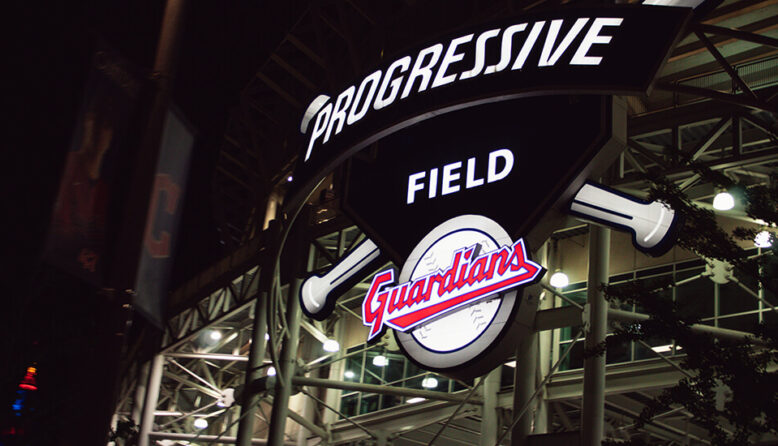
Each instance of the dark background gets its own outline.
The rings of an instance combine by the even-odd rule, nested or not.
[[[84,94],[92,53],[102,44],[113,48],[144,74],[151,72],[165,1],[139,0],[135,1],[43,2],[16,2],[3,9],[3,56],[1,161],[2,251],[0,318],[0,434],[9,424],[28,429],[23,441],[4,439],[9,444],[99,444],[106,432],[101,422],[106,413],[102,408],[111,394],[114,372],[107,358],[115,333],[115,304],[86,284],[46,264],[41,257],[63,165]],[[174,287],[225,254],[215,229],[211,197],[211,177],[230,108],[238,103],[240,92],[265,57],[275,47],[292,20],[297,16],[302,2],[189,2],[177,74],[174,80],[173,101],[196,128],[199,136],[194,148],[173,277]],[[38,364],[38,390],[26,406],[35,410],[25,414],[24,420],[10,419],[16,389],[28,365]],[[136,316],[136,327],[144,325]]]

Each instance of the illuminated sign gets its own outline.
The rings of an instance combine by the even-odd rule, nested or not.
[[[667,252],[674,244],[676,232],[681,222],[680,215],[666,204],[658,201],[651,202],[638,199],[623,193],[598,184],[587,182],[575,195],[570,205],[570,212],[580,218],[631,232],[633,245],[637,249],[645,253],[655,256],[659,256]]]
[[[292,191],[287,202],[292,206],[304,199],[309,187],[351,155],[385,136],[429,118],[460,109],[537,94],[644,94],[649,91],[655,75],[663,64],[691,13],[690,9],[631,5],[612,5],[605,8],[572,8],[527,14],[485,23],[429,41],[387,59],[367,72],[355,82],[350,82],[331,92],[316,94],[306,111],[300,128],[304,136]]]
[[[452,263],[446,268],[395,286],[387,286],[395,282],[394,271],[390,269],[375,275],[363,303],[363,323],[371,328],[368,341],[379,334],[385,326],[404,331],[411,329],[423,323],[499,292],[530,282],[536,278],[541,270],[540,266],[528,260],[523,240],[519,240],[510,247],[504,246],[487,254],[478,256],[476,253],[482,249],[480,244],[454,251]]]
[[[393,299],[385,304],[383,324],[392,327],[399,346],[408,357],[426,369],[464,378],[479,375],[497,365],[510,355],[522,333],[515,323],[517,310],[522,303],[520,288],[541,279],[546,270],[529,259],[524,241],[513,242],[507,232],[494,221],[480,215],[463,215],[448,220],[436,227],[417,244],[400,271],[397,286],[384,291],[391,300],[394,289],[401,289],[407,284],[426,284],[432,287],[430,301],[392,309],[388,305],[398,303]],[[372,297],[368,294],[363,305],[363,322],[375,327],[382,302],[380,296]],[[438,296],[442,286],[444,293]],[[502,338],[511,340],[501,343]],[[470,252],[469,259],[464,258]]]
[[[655,253],[664,248],[677,223],[668,207],[619,196],[616,201],[586,179],[599,176],[626,146],[626,104],[610,95],[646,93],[691,13],[686,9],[620,5],[606,8],[556,10],[488,23],[428,42],[384,62],[356,82],[342,86],[334,95],[320,94],[310,104],[301,123],[302,148],[286,207],[291,210],[306,199],[322,177],[346,161],[342,208],[368,237],[324,274],[308,277],[300,289],[301,308],[309,316],[321,321],[330,315],[340,294],[390,258],[401,270],[384,270],[373,276],[362,305],[363,324],[368,327],[368,340],[375,341],[390,327],[403,353],[423,368],[466,379],[494,368],[513,352],[518,341],[532,327],[535,305],[521,290],[541,279],[546,270],[530,259],[529,245],[542,243],[570,212],[597,222],[631,229],[644,250]]]
[[[548,214],[566,214],[569,201],[598,165],[607,165],[623,148],[611,136],[612,102],[610,98],[599,96],[546,96],[491,103],[438,116],[384,138],[374,144],[369,153],[348,160],[342,205],[344,210],[385,254],[399,266],[404,262],[418,241],[443,221],[467,213],[485,216],[503,226],[514,240],[521,238],[539,244],[550,234],[551,227],[537,224]]]

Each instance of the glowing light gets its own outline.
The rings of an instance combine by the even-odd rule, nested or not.
[[[276,369],[272,366],[270,366],[267,371],[267,376],[275,376],[276,374]]]
[[[210,332],[210,339],[214,341],[217,341],[221,339],[222,338],[222,334],[218,330],[214,330]]]
[[[264,336],[265,341],[268,341],[270,338],[269,334],[267,333],[265,333]]]
[[[425,377],[422,381],[422,387],[427,388],[436,388],[438,385],[438,381],[436,378],[432,377]]]
[[[569,278],[564,272],[560,271],[556,271],[551,277],[548,283],[553,287],[559,288],[563,288],[569,285]]]
[[[388,359],[386,356],[382,355],[378,355],[374,357],[372,361],[373,365],[379,367],[383,367],[388,365]]]
[[[719,193],[714,197],[713,204],[714,209],[724,211],[732,209],[734,207],[735,203],[734,199],[732,195],[725,191]]]
[[[336,340],[332,339],[328,339],[323,343],[323,347],[324,351],[331,352],[337,352],[340,348],[339,344]]]
[[[766,231],[761,231],[755,236],[754,241],[755,246],[761,248],[770,248],[772,245],[770,232]]]
[[[204,429],[208,427],[208,421],[204,418],[196,418],[193,424],[195,428],[200,429]]]
[[[289,175],[291,176],[288,176],[287,181],[288,182],[292,182],[293,180],[293,176]]]
[[[411,404],[422,402],[427,400],[426,399],[421,397],[415,397],[407,400],[406,403]]]
[[[346,370],[344,373],[344,377],[348,379],[352,379],[355,377],[355,373],[354,372],[350,370]]]

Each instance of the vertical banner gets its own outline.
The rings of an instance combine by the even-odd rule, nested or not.
[[[82,106],[77,119],[53,213],[51,226],[45,250],[46,260],[95,286],[103,286],[115,242],[113,236],[117,234],[128,177],[124,168],[131,140],[129,131],[135,121],[141,83],[125,61],[109,50],[99,50],[94,55]]]
[[[167,114],[161,142],[160,151],[150,202],[136,284],[136,293],[133,304],[145,317],[157,326],[162,326],[173,261],[173,256],[180,218],[182,213],[191,153],[194,141],[194,132],[177,111],[169,110]]]

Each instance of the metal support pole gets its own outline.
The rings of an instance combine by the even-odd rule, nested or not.
[[[493,370],[485,377],[483,387],[483,400],[481,428],[481,434],[479,438],[479,446],[492,446],[496,443],[498,434],[497,408],[498,402],[498,394],[500,387],[501,366]]]
[[[299,337],[301,311],[298,297],[302,283],[302,279],[294,278],[287,302],[286,311],[288,334],[282,347],[279,363],[278,379],[276,383],[274,402],[271,413],[271,418],[268,436],[268,445],[273,446],[283,446],[289,400],[292,389],[292,378],[295,373],[296,360]]]
[[[237,441],[237,446],[251,446],[254,429],[254,414],[260,399],[258,394],[249,392],[250,384],[262,376],[266,345],[264,336],[267,331],[267,310],[268,292],[262,291],[255,302],[255,307],[249,360],[244,382],[246,391],[241,406],[241,418],[238,426]]]
[[[589,328],[585,340],[586,349],[594,348],[605,341],[607,331],[608,307],[602,288],[608,281],[609,256],[610,248],[610,233],[608,229],[597,225],[590,225],[589,240],[589,263],[587,297],[590,315]],[[581,445],[586,446],[599,446],[602,442],[604,430],[605,372],[606,358],[604,353],[601,355],[589,357],[584,360],[583,399],[581,425]]]
[[[318,378],[296,376],[292,378],[293,385],[304,386],[334,388],[343,390],[399,396],[412,398],[417,397],[440,401],[460,402],[467,399],[469,403],[476,405],[483,404],[483,399],[475,397],[468,398],[465,392],[452,393],[415,389],[402,387],[383,385],[368,384],[344,381],[335,381]]]
[[[138,446],[150,446],[149,433],[153,431],[154,423],[154,413],[157,405],[165,360],[164,355],[158,354],[152,359],[144,406],[139,435]]]
[[[316,400],[304,395],[299,396],[302,398],[301,405],[303,406],[299,408],[301,417],[307,420],[314,420],[316,405]],[[296,441],[297,446],[306,446],[308,443],[308,439],[311,435],[311,431],[303,425],[301,425],[297,432]],[[305,342],[303,346],[304,350],[300,352],[301,357],[312,357],[315,350],[318,350],[318,343]],[[318,377],[322,369],[313,369],[308,372],[306,376],[314,377]],[[295,411],[290,410],[290,414]]]
[[[536,389],[536,374],[538,358],[538,344],[537,333],[531,333],[524,337],[519,343],[516,353],[516,365],[514,377],[514,388],[513,411],[515,415],[522,407],[528,404]],[[528,409],[516,424],[511,433],[511,446],[522,446],[527,444],[527,438],[532,432],[532,423],[534,414],[534,410]]]
[[[331,363],[329,367],[329,380],[338,381],[342,379],[346,360],[337,360],[344,356],[345,343],[345,329],[346,321],[341,317],[335,324],[334,330],[336,339],[341,347],[333,359],[337,361]],[[325,402],[332,407],[340,407],[341,390],[332,388],[326,390]],[[329,425],[337,421],[337,414],[331,411],[325,411],[323,417],[323,421],[325,425]]]
[[[131,419],[136,425],[140,425],[143,411],[143,406],[147,390],[147,384],[149,376],[149,372],[151,365],[151,361],[147,361],[141,366],[135,391],[134,401],[132,406]]]

